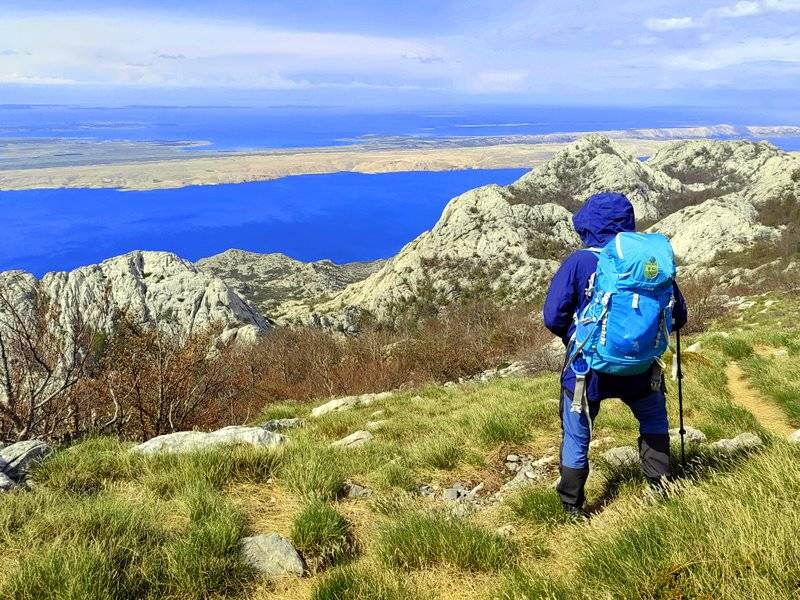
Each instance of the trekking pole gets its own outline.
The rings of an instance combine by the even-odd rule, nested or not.
[[[678,395],[679,405],[679,431],[681,443],[681,462],[684,472],[686,468],[685,455],[685,434],[683,408],[683,404],[682,381],[683,377],[681,355],[681,342],[680,329],[676,329],[676,336],[677,370]]]

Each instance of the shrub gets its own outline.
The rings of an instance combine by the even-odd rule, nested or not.
[[[401,520],[385,527],[381,533],[378,546],[380,556],[388,565],[408,569],[415,569],[444,564],[471,571],[495,571],[513,563],[513,547],[509,541],[495,533],[484,530],[448,515],[417,513],[406,516]]]
[[[735,360],[740,360],[752,356],[754,351],[752,345],[748,342],[739,338],[733,337],[724,337],[718,336],[713,339],[715,344],[719,346],[726,355]]]
[[[425,467],[431,467],[437,469],[450,470],[456,467],[463,456],[464,452],[463,446],[452,436],[443,435],[429,438],[416,448],[413,457],[416,464]]]
[[[355,551],[355,541],[348,521],[331,506],[318,500],[311,500],[294,520],[292,529],[291,538],[295,545],[304,557],[313,572],[352,556]]]

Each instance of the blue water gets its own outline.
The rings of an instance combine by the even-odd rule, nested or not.
[[[523,169],[395,173],[373,175],[349,173],[299,176],[264,182],[133,192],[98,189],[67,189],[0,192],[2,215],[0,225],[0,270],[25,269],[39,276],[48,271],[72,269],[136,249],[171,251],[193,260],[232,248],[264,252],[280,251],[302,260],[329,258],[337,262],[383,258],[393,255],[406,243],[435,224],[448,200],[464,191],[488,183],[509,184],[524,173]]]

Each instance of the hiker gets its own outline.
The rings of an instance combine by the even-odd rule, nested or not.
[[[557,488],[564,509],[573,516],[584,517],[584,488],[589,472],[588,454],[592,424],[599,411],[601,399],[619,398],[628,405],[639,422],[640,435],[638,444],[642,471],[650,484],[658,489],[670,473],[670,445],[663,377],[663,365],[657,357],[646,355],[645,362],[636,369],[611,365],[611,369],[590,352],[605,343],[606,329],[604,306],[603,290],[595,290],[595,278],[602,278],[598,266],[622,258],[621,235],[626,237],[625,244],[661,243],[663,270],[671,268],[673,273],[660,273],[659,262],[649,254],[641,271],[654,282],[662,281],[669,303],[662,311],[662,320],[671,312],[672,331],[680,328],[688,321],[685,300],[674,282],[674,263],[668,241],[662,235],[622,234],[635,231],[634,207],[623,194],[604,192],[591,196],[573,217],[574,227],[586,247],[571,253],[551,280],[544,307],[544,323],[550,331],[562,339],[567,349],[567,357],[561,379],[560,411],[562,426],[560,477]],[[640,341],[628,339],[637,325],[633,320],[647,311],[639,310],[640,294],[633,293],[627,305],[634,308],[627,317],[609,327],[610,335],[622,335],[624,342],[632,342],[638,352]],[[659,327],[655,344],[660,346],[659,355],[666,346],[669,332],[661,339],[663,328],[661,323],[652,324],[651,334]],[[609,253],[601,260],[602,250],[607,243]],[[614,303],[614,294],[605,294],[605,300]],[[614,374],[628,370],[643,371],[633,374]],[[576,328],[583,339],[577,341]],[[588,361],[595,365],[594,369],[588,367]]]

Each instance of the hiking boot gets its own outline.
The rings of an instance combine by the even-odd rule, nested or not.
[[[584,507],[561,502],[565,512],[570,519],[576,521],[587,521],[589,518],[589,514],[582,508]]]

